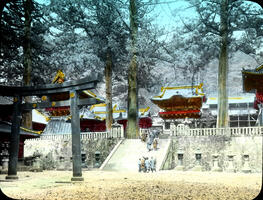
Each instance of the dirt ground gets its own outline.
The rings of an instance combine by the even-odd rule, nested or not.
[[[0,175],[0,188],[7,196],[18,199],[31,200],[78,200],[82,199],[93,200],[171,200],[184,199],[191,200],[206,199],[211,200],[232,199],[247,200],[254,199],[260,192],[262,184],[262,173],[256,173],[249,174],[239,173],[208,172],[181,172],[170,170],[151,173],[111,172],[99,171],[83,171],[84,182],[71,182],[72,171],[55,171],[33,172],[18,172],[19,180],[13,181],[4,180],[6,175]]]

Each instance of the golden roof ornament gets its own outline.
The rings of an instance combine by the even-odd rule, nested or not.
[[[64,82],[65,80],[65,74],[60,70],[58,70],[56,75],[53,80],[52,83],[59,83],[60,84]]]

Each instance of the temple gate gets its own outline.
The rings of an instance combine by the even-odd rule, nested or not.
[[[22,115],[21,117],[22,110],[28,110],[55,107],[70,106],[71,119],[72,139],[72,151],[73,173],[72,181],[83,181],[82,173],[81,168],[81,153],[79,111],[78,106],[85,105],[91,105],[101,103],[99,100],[92,98],[80,99],[79,96],[80,91],[88,89],[94,89],[99,79],[98,75],[95,74],[85,78],[79,80],[69,81],[59,84],[49,84],[38,86],[0,86],[0,95],[5,96],[14,97],[12,120],[10,143],[9,155],[8,174],[5,179],[18,179],[17,172],[18,152],[19,148],[20,126]],[[58,101],[51,101],[46,98],[40,98],[43,100],[41,102],[29,103],[22,103],[22,98],[28,96],[33,96],[44,97],[44,95],[51,95],[53,94],[67,94],[69,98],[68,100]]]

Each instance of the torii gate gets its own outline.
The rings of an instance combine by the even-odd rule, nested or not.
[[[9,155],[8,174],[5,179],[18,179],[17,172],[17,167],[19,146],[20,130],[20,125],[22,117],[21,114],[22,110],[43,109],[41,108],[53,107],[70,106],[71,119],[72,139],[72,151],[73,173],[72,181],[83,181],[81,165],[81,154],[80,131],[80,127],[79,110],[78,106],[83,105],[89,105],[96,104],[101,102],[93,98],[79,99],[79,92],[82,90],[94,89],[99,79],[98,75],[92,75],[92,76],[77,80],[72,81],[68,81],[61,84],[49,84],[38,86],[26,86],[22,87],[4,86],[0,86],[0,95],[14,97],[12,120],[10,143]],[[69,93],[69,100],[59,101],[49,101],[38,103],[22,103],[22,97],[29,96],[40,96],[45,95],[56,94],[57,93]]]

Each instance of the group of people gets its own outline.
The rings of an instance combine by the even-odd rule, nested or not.
[[[156,173],[156,159],[152,157],[151,158],[150,160],[148,157],[141,157],[143,158],[139,158],[138,166],[139,170],[139,172],[148,172],[152,171],[151,172],[155,171]]]

